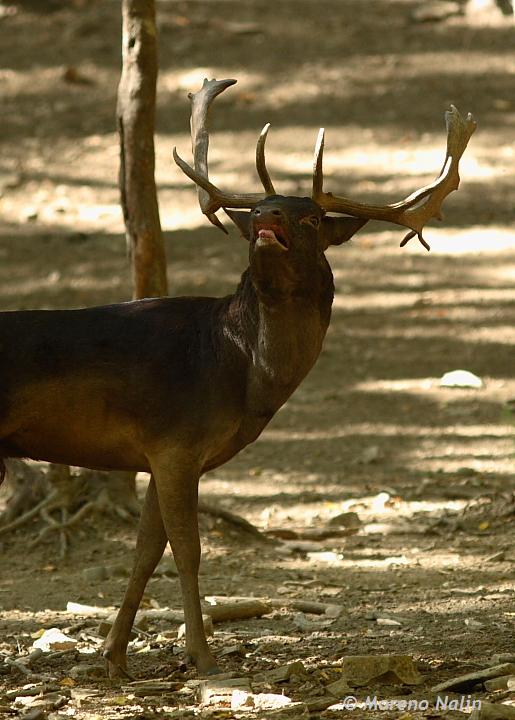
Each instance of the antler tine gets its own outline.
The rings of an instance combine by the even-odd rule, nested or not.
[[[270,123],[267,123],[263,128],[259,137],[256,148],[256,163],[257,171],[267,195],[275,195],[276,193],[266,166],[265,155],[265,145],[269,129],[270,129]]]
[[[315,149],[315,153],[313,175],[313,190],[312,195],[315,200],[323,195],[323,156],[325,132],[325,128],[320,128],[317,138]]]
[[[402,201],[384,206],[361,204],[346,198],[323,192],[321,164],[322,150],[318,152],[313,184],[313,199],[326,211],[344,213],[362,218],[389,221],[411,229],[400,245],[405,245],[410,239],[416,236],[424,247],[429,250],[429,247],[422,235],[424,225],[433,217],[441,218],[441,206],[445,198],[459,186],[459,162],[477,125],[471,114],[464,121],[455,105],[446,113],[447,139],[447,150],[441,173],[435,181],[416,191]],[[323,138],[320,146],[323,148]]]
[[[207,200],[201,208],[211,221],[211,215],[221,208],[252,208],[265,197],[262,193],[238,194],[233,194],[225,193],[212,183],[203,175],[199,173],[181,158],[178,154],[175,147],[172,152],[174,160],[184,173],[198,185],[206,194]]]
[[[209,133],[207,127],[208,112],[211,104],[218,95],[230,86],[235,84],[237,80],[229,79],[219,81],[204,79],[202,87],[197,93],[189,93],[191,104],[191,125],[192,147],[194,159],[194,169],[181,159],[174,147],[173,158],[184,173],[194,181],[199,187],[198,191],[199,203],[202,211],[214,225],[227,232],[215,214],[221,207],[236,208],[251,208],[264,198],[264,194],[234,194],[224,193],[209,181],[208,162]]]

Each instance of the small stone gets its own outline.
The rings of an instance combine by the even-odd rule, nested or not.
[[[342,698],[349,690],[349,686],[345,678],[342,678],[326,686],[326,690],[328,690],[331,695],[337,698]]]
[[[328,525],[332,526],[350,528],[356,528],[361,526],[361,520],[356,512],[345,512],[337,515],[333,517],[328,521]]]
[[[208,615],[202,615],[203,620],[204,630],[207,637],[210,637],[214,635],[214,630],[212,617]],[[177,639],[182,639],[186,634],[186,626],[183,622],[178,629],[177,635]]]
[[[92,79],[81,72],[75,67],[70,66],[63,69],[62,74],[62,80],[67,83],[81,85],[88,85],[93,83]]]
[[[157,679],[149,679],[147,680],[134,681],[122,686],[122,691],[128,694],[132,693],[140,697],[146,697],[160,695],[167,693],[176,692],[182,689],[185,685],[181,682],[175,681],[165,681]]]
[[[34,648],[38,648],[46,652],[64,650],[74,648],[77,644],[77,640],[64,634],[57,628],[52,628],[45,631],[32,645]]]
[[[485,689],[490,692],[494,692],[496,691],[510,689],[515,686],[515,675],[506,675],[493,678],[484,682]]]
[[[74,679],[96,678],[105,676],[105,664],[94,664],[82,663],[72,667],[69,672],[69,676]]]
[[[320,630],[328,627],[334,623],[335,618],[331,618],[322,620],[312,620],[302,613],[297,613],[294,617],[293,621],[296,627],[297,627],[302,631],[308,632]]]
[[[231,702],[234,691],[243,691],[250,694],[251,690],[249,679],[245,677],[238,677],[240,678],[218,679],[215,678],[201,681],[198,686],[198,693],[200,701],[204,704],[210,705],[215,704],[222,703],[226,704]]]
[[[344,607],[340,605],[334,604],[328,604],[325,610],[324,615],[330,618],[337,619],[343,613]]]
[[[456,370],[445,373],[441,378],[439,383],[440,387],[459,388],[470,388],[479,389],[483,387],[483,383],[480,378],[469,371],[465,370]]]
[[[30,709],[25,713],[23,715],[23,720],[43,720],[47,717],[46,713],[45,708],[35,707]]]
[[[379,459],[380,455],[380,450],[378,446],[370,446],[364,450],[358,460],[359,464],[371,464],[375,462]]]
[[[154,571],[154,575],[161,576],[166,575],[177,576],[178,572],[176,564],[174,558],[170,556],[165,556],[160,562]]]
[[[466,690],[473,687],[476,683],[505,675],[515,674],[515,664],[511,663],[505,663],[462,675],[452,678],[433,687],[432,691],[436,693],[446,690]]]
[[[488,666],[494,666],[505,663],[515,663],[515,654],[511,653],[499,653],[492,656],[488,662]]]
[[[103,581],[108,579],[109,575],[106,566],[98,566],[86,568],[82,571],[82,575],[85,581],[89,583],[94,583]]]
[[[308,698],[306,702],[309,712],[313,714],[322,712],[333,705],[336,705],[337,703],[335,696],[331,695],[324,695],[324,696]]]
[[[33,207],[27,207],[23,209],[21,217],[22,221],[33,222],[37,220],[39,214],[37,208]]]
[[[304,676],[308,674],[305,667],[301,661],[295,661],[295,662],[284,665],[278,667],[255,675],[254,679],[259,682],[278,683],[287,681],[294,675]]]
[[[335,598],[343,592],[343,588],[339,587],[325,587],[320,590],[319,595],[322,597]]]
[[[235,645],[231,645],[224,648],[218,653],[217,657],[237,656],[241,657],[245,657],[246,651],[244,644],[237,644]]]
[[[97,631],[100,636],[106,638],[111,630],[113,625],[113,622],[106,620],[102,620],[97,627]],[[132,629],[129,636],[129,640],[134,640],[137,636],[137,632],[133,629]]]
[[[489,703],[482,700],[480,708],[475,708],[469,716],[469,720],[515,720],[515,706],[503,704],[504,703]]]
[[[422,683],[422,678],[415,666],[411,657],[406,655],[367,655],[363,656],[347,656],[342,658],[344,676],[350,686],[357,687],[370,684],[372,681],[387,684],[397,684],[418,685]]]
[[[130,567],[125,563],[117,563],[107,567],[108,577],[128,577],[130,574]]]
[[[419,23],[431,23],[444,21],[451,17],[463,14],[461,7],[458,2],[449,0],[432,0],[426,3],[422,6],[417,8],[411,13],[412,21]]]

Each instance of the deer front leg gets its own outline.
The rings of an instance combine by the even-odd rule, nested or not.
[[[127,664],[126,653],[130,634],[134,619],[147,583],[163,554],[167,539],[160,511],[154,478],[151,477],[147,490],[139,525],[133,569],[120,610],[106,640],[104,654],[107,661],[109,676],[114,677],[127,674],[126,669]]]
[[[198,578],[201,551],[198,527],[198,488],[199,474],[198,467],[189,459],[182,459],[179,454],[174,454],[173,459],[168,458],[151,461],[151,466],[155,479],[161,514],[178,570],[182,593],[186,630],[186,655],[195,664],[199,675],[209,675],[219,672],[217,664],[209,649],[203,625],[199,593]]]

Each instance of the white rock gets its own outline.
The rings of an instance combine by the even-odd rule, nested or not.
[[[481,378],[466,370],[459,369],[457,370],[448,372],[443,375],[439,383],[441,387],[450,387],[473,388],[478,389],[484,387]]]

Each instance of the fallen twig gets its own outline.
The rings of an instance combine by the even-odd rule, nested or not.
[[[67,612],[81,617],[96,618],[107,618],[115,612],[115,607],[103,607],[87,605],[73,602],[68,602],[66,608]]]
[[[207,596],[206,600],[215,602],[220,606],[227,604],[260,602],[272,608],[284,608],[310,614],[325,615],[333,616],[337,609],[340,610],[340,606],[335,604],[328,604],[315,601],[309,601],[284,598],[278,598],[235,596],[231,597],[223,596]]]
[[[225,621],[248,619],[261,616],[269,613],[273,610],[271,604],[259,599],[253,598],[240,599],[236,600],[226,598],[227,602],[223,602],[215,604],[207,604],[203,605],[203,613],[211,616],[214,623],[227,622]]]
[[[265,535],[285,540],[310,540],[314,541],[332,538],[348,537],[357,533],[361,529],[357,526],[344,528],[333,527],[307,528],[300,529],[283,527],[269,528],[263,531]]]
[[[43,656],[43,651],[37,648],[28,655],[24,655],[16,657],[4,657],[4,665],[8,667],[12,670],[16,670],[33,682],[43,682],[54,681],[55,678],[49,675],[34,672],[31,668],[31,664],[39,659]]]
[[[210,616],[215,623],[224,622],[232,620],[245,619],[260,616],[271,612],[272,606],[266,599],[252,598],[232,598],[222,597],[220,602],[213,598],[215,604],[209,603],[210,597],[207,603],[203,604],[203,613]],[[134,622],[136,626],[141,623],[143,619],[164,620],[176,624],[182,624],[184,620],[184,612],[167,608],[141,609],[137,614]],[[112,608],[97,607],[68,602],[67,611],[76,615],[106,619],[111,622],[116,615],[116,611]]]
[[[42,696],[57,692],[64,694],[67,692],[57,684],[55,682],[49,683],[42,682],[28,688],[10,690],[5,693],[5,697],[10,700],[14,699],[20,695],[33,697],[41,695]]]

